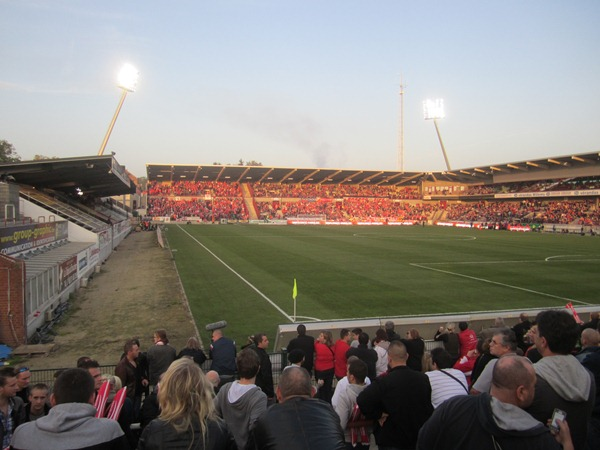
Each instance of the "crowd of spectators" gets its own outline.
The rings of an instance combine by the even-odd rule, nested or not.
[[[597,199],[552,201],[539,199],[523,199],[519,201],[501,201],[483,200],[475,202],[448,203],[444,201],[418,202],[414,199],[421,195],[416,187],[344,185],[281,184],[273,183],[250,183],[248,191],[259,219],[284,219],[302,216],[319,216],[331,221],[398,221],[407,220],[419,222],[431,220],[445,213],[444,219],[454,221],[509,224],[520,223],[546,223],[594,226],[600,224]],[[213,182],[185,182],[171,183],[150,182],[148,189],[148,217],[170,217],[173,221],[196,217],[203,221],[217,221],[223,218],[230,219],[247,220],[250,216],[239,183]],[[498,191],[505,192],[564,188],[574,189],[593,188],[600,183],[596,178],[565,179],[486,186],[472,186],[465,191],[466,195],[482,195]]]
[[[371,434],[379,449],[534,448],[576,450],[598,448],[600,436],[600,392],[596,391],[600,376],[600,314],[592,311],[589,322],[577,324],[572,314],[558,310],[541,311],[532,323],[525,312],[511,329],[499,317],[492,326],[477,333],[463,321],[455,332],[454,322],[438,329],[433,338],[444,345],[425,352],[425,342],[416,329],[408,329],[404,338],[395,332],[392,320],[376,331],[373,341],[361,328],[342,329],[335,343],[330,330],[321,330],[317,339],[307,335],[304,325],[297,326],[298,336],[289,342],[289,365],[281,368],[278,385],[274,385],[273,370],[268,354],[269,340],[260,332],[238,352],[234,341],[224,337],[220,329],[214,330],[210,348],[211,370],[204,374],[207,356],[193,337],[178,355],[169,342],[166,330],[155,330],[153,344],[143,353],[136,338],[127,341],[114,375],[101,374],[99,363],[85,355],[77,360],[77,368],[61,370],[51,390],[45,385],[28,386],[31,375],[27,367],[0,369],[0,436],[6,449],[44,448],[153,449],[165,448],[226,449],[371,449]],[[117,414],[103,419],[104,402],[116,402],[121,390],[125,395]],[[555,429],[550,426],[555,408],[567,411]],[[105,397],[102,390],[109,385],[112,393]],[[381,359],[384,363],[381,370],[376,370]]]
[[[314,198],[341,199],[347,197],[357,197],[378,198],[401,199],[407,200],[420,198],[420,194],[417,187],[365,185],[331,184],[303,184],[255,183],[252,186],[255,197],[286,198],[294,198],[309,199]]]
[[[168,217],[172,220],[180,220],[191,217],[196,217],[203,221],[217,221],[221,219],[225,219],[248,220],[248,214],[244,203],[242,197],[233,197],[213,198],[210,200],[205,200],[200,198],[190,199],[178,199],[166,197],[151,197],[148,201],[148,206],[147,215],[151,217]]]

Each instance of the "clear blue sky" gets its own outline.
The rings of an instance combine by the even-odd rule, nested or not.
[[[400,109],[399,84],[404,78],[405,171],[446,169],[433,123],[423,119],[422,102],[427,98],[444,98],[447,117],[438,123],[453,169],[600,150],[600,0],[489,1],[223,0],[140,1],[0,0],[0,138],[11,142],[24,161],[37,154],[60,157],[96,155],[121,95],[115,83],[118,70],[127,61],[141,71],[137,92],[128,95],[106,150],[115,152],[117,160],[138,176],[145,176],[145,163],[205,164],[255,159],[266,165],[395,170],[398,166]]]

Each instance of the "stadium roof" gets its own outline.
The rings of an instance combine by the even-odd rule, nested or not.
[[[134,193],[136,188],[124,166],[119,165],[112,155],[102,155],[104,156],[81,157],[0,163],[0,180],[10,180],[20,184],[30,185],[40,189],[46,188],[70,194],[74,194],[78,187],[84,195],[91,195],[101,197]]]
[[[259,166],[221,165],[185,165],[163,164],[146,164],[148,181],[187,181],[265,182],[289,184],[303,183],[308,184],[365,184],[389,186],[394,185],[408,185],[424,181],[438,181],[468,183],[494,183],[494,177],[500,175],[504,176],[528,174],[534,179],[553,178],[552,170],[560,169],[593,168],[594,175],[600,175],[600,152],[591,153],[491,165],[456,170],[436,172],[411,172],[345,169],[292,168]]]

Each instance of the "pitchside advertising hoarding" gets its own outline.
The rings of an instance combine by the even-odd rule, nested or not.
[[[66,221],[55,222],[31,224],[19,225],[13,227],[0,229],[0,253],[10,255],[37,248],[41,246],[50,244],[67,238],[68,234],[68,225]]]

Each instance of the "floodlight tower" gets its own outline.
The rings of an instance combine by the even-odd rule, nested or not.
[[[400,85],[400,89],[399,93],[400,97],[400,110],[399,143],[397,169],[404,173],[404,87],[403,82],[401,76]]]
[[[128,92],[134,92],[139,77],[139,73],[136,68],[129,64],[125,64],[119,73],[118,82],[118,87],[122,89],[122,94],[116,110],[110,124],[101,146],[98,152],[98,156],[104,155],[103,154],[119,114]]]
[[[439,99],[433,100],[428,99],[423,102],[424,112],[424,116],[425,120],[433,120],[438,138],[443,154],[448,171],[452,170],[451,169],[450,165],[443,142],[438,126],[437,119],[441,119],[445,117],[444,108],[444,104],[443,99]]]

